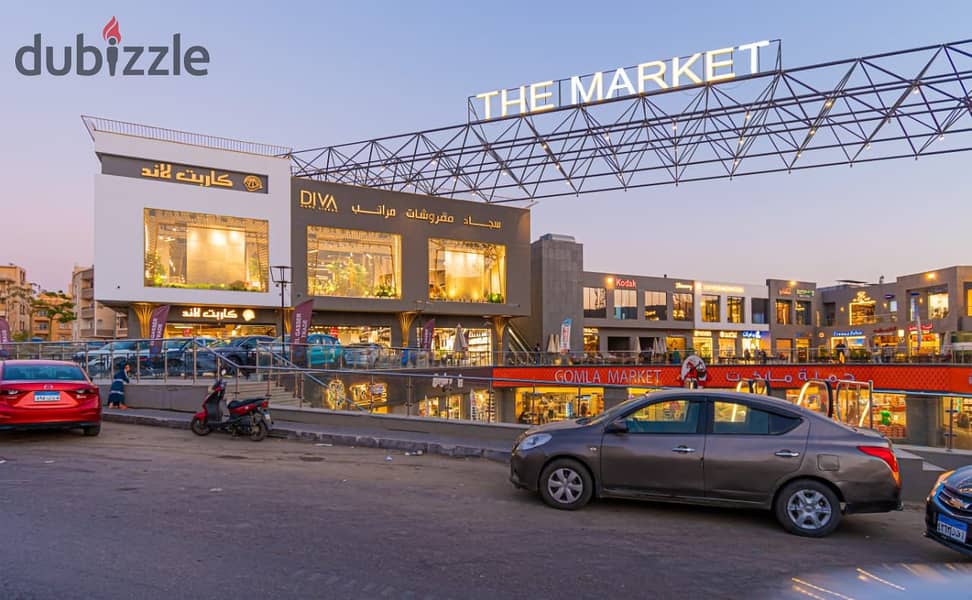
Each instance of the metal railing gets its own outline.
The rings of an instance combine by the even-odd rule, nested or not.
[[[178,143],[216,149],[274,157],[290,157],[293,149],[288,147],[233,139],[171,129],[92,116],[82,115],[82,120],[92,138],[95,131],[124,135],[162,141]]]

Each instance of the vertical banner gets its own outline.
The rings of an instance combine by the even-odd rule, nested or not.
[[[151,356],[157,355],[161,352],[163,344],[162,341],[168,316],[170,305],[164,305],[156,308],[152,313],[149,324],[149,335],[150,341],[149,352]]]
[[[559,350],[561,354],[566,354],[570,352],[570,341],[572,320],[569,318],[563,321],[561,326],[560,341],[560,345]]]
[[[0,316],[0,355],[5,357],[8,350],[8,345],[10,342],[10,330],[8,321],[4,318]]]
[[[915,325],[917,337],[916,341],[915,352],[916,354],[920,353],[922,339],[923,335],[921,323],[920,312],[918,302],[919,292],[912,292],[910,300],[911,306],[910,307],[915,319]]]
[[[298,305],[294,308],[291,326],[291,338],[290,336],[292,362],[301,366],[305,365],[307,353],[306,343],[312,316],[313,304],[313,299],[309,299]]]
[[[421,348],[428,351],[432,350],[435,325],[435,318],[432,318],[424,324],[422,331]]]

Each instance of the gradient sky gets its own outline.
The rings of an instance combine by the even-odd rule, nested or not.
[[[897,1],[733,2],[370,2],[165,2],[5,3],[0,20],[0,96],[3,232],[0,236],[0,261],[26,266],[29,278],[50,289],[67,288],[72,266],[93,261],[93,175],[99,170],[92,144],[78,116],[85,114],[301,148],[341,143],[462,123],[468,94],[764,39],[782,38],[785,66],[792,67],[969,38],[972,6],[968,0],[922,3]],[[845,278],[870,280],[971,262],[969,236],[972,157],[971,153],[775,175],[544,200],[532,209],[533,237],[549,232],[572,234],[585,245],[585,265],[588,270],[757,283],[769,277],[827,282]],[[14,53],[40,31],[46,45],[68,45],[77,33],[100,45],[101,27],[116,15],[126,44],[167,44],[173,31],[211,50],[210,74],[205,77],[23,77],[14,69]]]

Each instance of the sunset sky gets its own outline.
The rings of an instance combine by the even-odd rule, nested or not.
[[[79,115],[85,114],[298,148],[326,145],[463,123],[467,96],[484,91],[766,39],[782,39],[784,66],[792,67],[969,38],[972,6],[967,0],[943,2],[693,2],[356,2],[66,3],[33,2],[5,5],[0,23],[4,61],[0,90],[3,234],[0,238],[0,261],[24,265],[29,278],[50,289],[67,289],[73,265],[91,263],[93,256],[93,177],[99,166]],[[543,200],[532,209],[533,239],[547,232],[573,235],[585,245],[585,267],[590,270],[754,283],[773,277],[830,283],[838,279],[876,280],[971,261],[968,229],[972,208],[972,153],[749,178]],[[211,53],[210,74],[204,77],[23,76],[14,68],[15,51],[41,32],[44,45],[66,46],[80,33],[101,46],[101,28],[114,15],[126,44],[170,44],[172,32],[180,32],[186,43],[205,45]]]

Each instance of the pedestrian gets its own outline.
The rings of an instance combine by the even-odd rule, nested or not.
[[[124,402],[125,398],[125,385],[130,382],[128,374],[130,371],[130,364],[126,361],[120,364],[118,370],[114,375],[109,394],[108,403],[108,408],[118,408],[124,410],[128,408]]]
[[[747,348],[744,352],[744,359],[747,364],[751,361],[751,354],[749,349]]]

